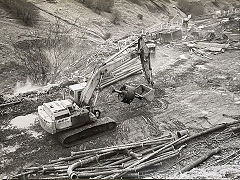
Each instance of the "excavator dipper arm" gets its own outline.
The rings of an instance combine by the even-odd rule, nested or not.
[[[116,58],[127,49],[133,46],[136,42],[133,42],[125,48],[108,59],[93,73],[91,77],[88,81],[86,86],[82,92],[80,98],[80,104],[83,105],[88,105],[93,94],[97,87],[100,83],[103,76],[122,64],[121,58]]]
[[[146,80],[147,80],[148,84],[149,85],[153,86],[154,82],[153,84],[152,71],[152,70],[150,58],[150,51],[145,42],[143,38],[144,37],[140,37],[138,40],[138,53],[139,53],[142,66],[145,76]]]
[[[152,75],[152,71],[150,59],[150,51],[145,42],[142,36],[138,40],[138,54],[139,54],[142,67],[142,68],[144,72],[145,78],[147,81],[149,86],[141,85],[136,88],[128,85],[125,85],[120,88],[120,90],[113,89],[113,93],[114,92],[118,93],[118,96],[121,101],[122,102],[130,104],[133,100],[135,98],[142,99],[146,99],[146,100],[151,102],[154,98],[154,94],[155,90],[152,87],[154,83],[153,82]]]
[[[105,74],[110,72],[114,69],[122,64],[121,59],[120,57],[118,60],[117,56],[118,56],[127,49],[138,43],[138,53],[139,53],[142,66],[147,82],[152,86],[153,86],[152,74],[152,70],[150,60],[150,52],[143,38],[141,37],[136,41],[135,41],[111,57],[107,60],[93,73],[91,77],[88,81],[86,86],[82,92],[81,95],[80,100],[80,104],[83,105],[89,105],[90,100],[94,92],[97,88],[98,84],[99,85],[102,78]]]

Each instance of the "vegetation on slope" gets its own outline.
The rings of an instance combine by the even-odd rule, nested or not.
[[[31,3],[26,0],[0,0],[0,3],[4,6],[2,6],[5,10],[9,12],[14,16],[17,18],[21,19],[26,25],[33,25],[37,22],[36,20],[38,19],[39,15],[37,8]]]
[[[177,4],[180,10],[186,14],[188,15],[190,14],[194,17],[200,16],[204,14],[204,7],[202,2],[200,1],[193,2],[188,0],[178,0],[178,3]]]
[[[114,6],[114,0],[78,0],[81,2],[86,6],[91,9],[95,12],[96,12],[100,13],[101,11],[110,12],[112,11],[112,7]]]

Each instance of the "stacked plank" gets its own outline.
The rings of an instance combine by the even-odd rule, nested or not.
[[[228,48],[229,46],[229,44],[224,44],[216,43],[210,42],[212,43],[204,42],[197,42],[195,46],[195,47],[199,49],[203,49],[207,51],[216,52],[218,52],[223,51],[223,50]]]
[[[110,63],[114,63],[116,64],[115,68],[110,71],[107,75],[105,75],[101,81],[101,83],[100,87],[103,88],[108,86],[119,81],[132,75],[142,73],[142,69],[141,62],[137,54],[136,49],[136,42],[138,41],[134,41],[127,46],[125,47],[117,53],[112,56],[104,62],[105,64]]]
[[[109,75],[104,77],[101,82],[101,88],[107,87],[108,86],[119,81],[128,77],[132,75],[142,73],[142,66],[138,57],[137,57],[130,60],[125,61],[119,66],[112,70],[112,71]]]
[[[146,169],[165,161],[178,155],[181,151],[182,147],[175,149],[174,145],[183,140],[187,138],[187,135],[180,138],[176,139],[170,134],[168,135],[154,138],[150,139],[146,139],[138,142],[115,146],[81,151],[71,153],[71,156],[52,160],[47,164],[42,166],[34,167],[24,168],[22,173],[15,176],[14,178],[18,178],[27,175],[29,179],[34,176],[42,179],[46,178],[47,179],[72,178],[70,179],[79,178],[84,178],[105,179],[114,178],[135,177],[139,177],[139,173],[143,173]]]
[[[229,47],[229,44],[224,44],[209,42],[196,42],[194,43],[187,43],[187,45],[189,48],[193,48],[204,51],[217,52],[225,52],[223,51]]]

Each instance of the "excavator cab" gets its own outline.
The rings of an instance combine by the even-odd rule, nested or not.
[[[83,90],[86,86],[87,83],[85,82],[81,83],[80,83],[72,85],[69,86],[69,98],[77,104],[81,103],[80,102],[80,97]]]

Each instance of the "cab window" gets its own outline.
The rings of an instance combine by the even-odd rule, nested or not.
[[[82,97],[81,96],[81,91],[78,91],[78,98]]]
[[[70,95],[70,96],[74,98],[74,91],[72,90],[71,89],[69,93]]]
[[[64,118],[69,117],[69,114],[65,114],[60,116],[55,117],[55,120],[63,119]]]

